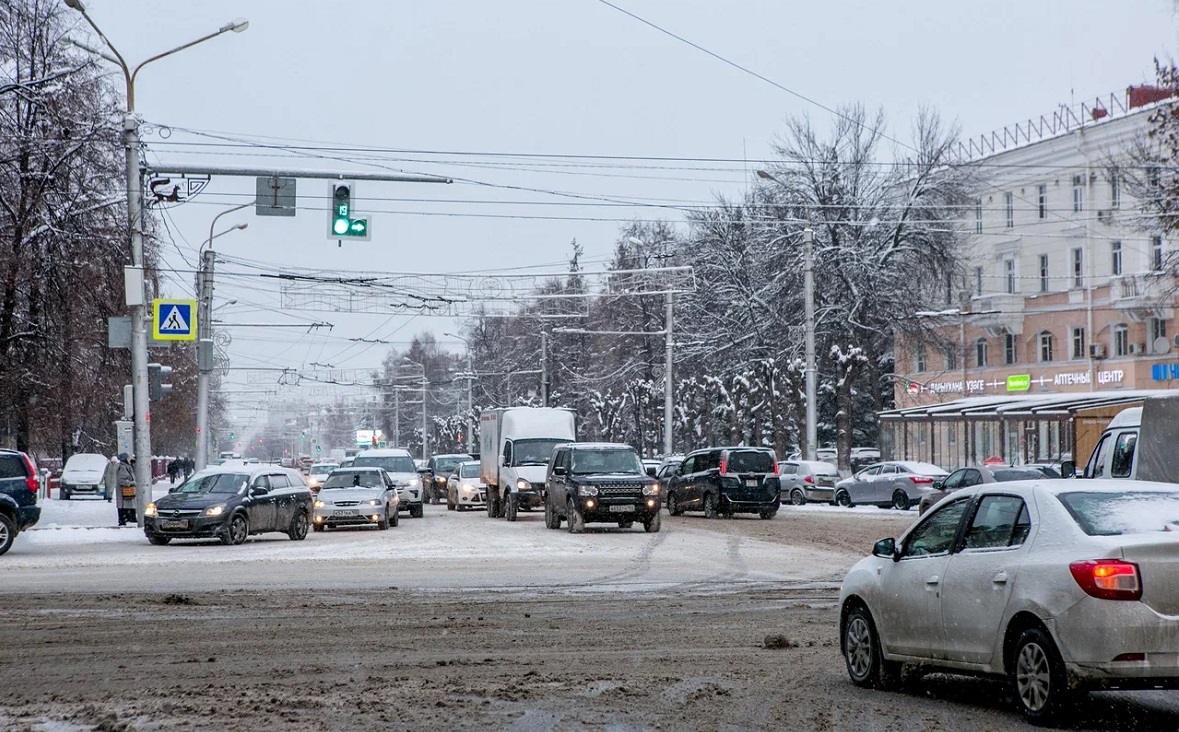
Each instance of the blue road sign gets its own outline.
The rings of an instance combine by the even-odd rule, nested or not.
[[[191,341],[196,339],[196,325],[195,318],[196,302],[192,300],[158,299],[154,301],[153,314],[153,337],[158,340]]]

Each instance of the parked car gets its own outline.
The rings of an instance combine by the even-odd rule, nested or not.
[[[838,505],[849,507],[856,505],[869,504],[906,511],[933,488],[934,481],[946,477],[948,471],[929,463],[906,461],[888,461],[870,466],[850,477],[839,481],[836,486],[835,500]]]
[[[923,514],[939,500],[954,491],[976,485],[1024,480],[1044,479],[1045,475],[1041,471],[1029,466],[1018,467],[1004,466],[984,466],[967,467],[956,470],[944,479],[935,480],[930,491],[921,497],[919,504],[919,514]]]
[[[481,463],[477,461],[467,461],[459,464],[448,479],[447,490],[447,509],[463,511],[469,508],[485,508],[487,492],[487,488],[481,477]]]
[[[366,467],[378,467],[383,468],[398,488],[399,496],[398,506],[400,511],[407,511],[412,518],[421,518],[423,514],[423,503],[424,495],[422,479],[415,463],[407,449],[371,449],[360,452],[353,461],[351,468]]]
[[[239,463],[213,467],[196,473],[157,502],[149,503],[145,512],[144,531],[151,544],[166,545],[174,539],[200,539],[217,538],[224,544],[243,544],[250,535],[268,532],[282,532],[298,542],[306,537],[311,520],[312,495],[299,470],[265,465],[246,465]]]
[[[703,511],[706,518],[729,517],[736,513],[756,513],[763,519],[771,519],[777,513],[780,503],[777,475],[777,463],[772,450],[747,447],[706,448],[689,454],[677,469],[669,482],[666,499],[670,515],[679,515],[686,511]]]
[[[649,477],[656,478],[658,474],[659,469],[663,463],[661,460],[655,459],[643,459],[641,462],[644,468],[644,470]]]
[[[399,524],[398,501],[398,491],[391,478],[383,469],[374,467],[334,469],[326,478],[313,502],[313,531],[320,531],[341,526],[371,525],[382,531]]]
[[[559,530],[562,522],[567,522],[569,533],[582,533],[587,523],[615,523],[622,529],[630,529],[635,521],[641,522],[648,534],[661,530],[661,505],[659,484],[647,475],[636,451],[628,445],[611,443],[567,443],[556,447],[547,466],[544,499],[546,527]]]
[[[114,497],[107,494],[104,481],[105,470],[110,463],[110,459],[100,454],[80,453],[71,456],[67,461],[62,472],[58,496],[62,500],[69,500],[76,495],[87,495],[111,501]]]
[[[840,645],[852,682],[861,687],[894,686],[904,664],[919,664],[921,668],[1007,678],[1020,711],[1032,722],[1046,723],[1067,710],[1077,695],[1091,689],[1179,688],[1179,521],[1179,485],[1106,479],[1081,482],[1042,480],[973,486],[947,496],[897,540],[883,539],[845,577],[840,596]]]
[[[447,499],[448,479],[460,463],[472,460],[471,456],[467,454],[444,454],[433,456],[428,460],[422,473],[422,477],[426,498],[431,503],[439,503]]]
[[[315,463],[309,469],[306,481],[308,486],[312,489],[313,493],[319,491],[323,483],[332,472],[341,466],[333,462],[326,462],[324,463]]]
[[[1063,477],[1059,469],[1059,465],[1050,463],[1029,463],[1019,467],[1034,469],[1040,472],[1044,478],[1059,479]]]
[[[36,505],[39,486],[36,467],[28,454],[14,450],[0,449],[0,555],[5,554],[11,547],[18,533],[36,524],[40,517],[41,509]]]
[[[658,469],[655,477],[661,487],[661,494],[666,495],[671,479],[684,460],[683,455],[676,458],[665,460]]]
[[[829,462],[789,460],[778,462],[780,491],[780,498],[784,501],[788,500],[792,505],[803,505],[809,501],[821,501],[834,504],[835,486],[839,479],[838,469]]]

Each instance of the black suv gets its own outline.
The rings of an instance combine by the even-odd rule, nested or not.
[[[669,513],[679,515],[688,510],[702,510],[706,518],[730,517],[735,513],[756,513],[763,519],[772,519],[777,512],[780,504],[777,463],[773,450],[749,447],[706,448],[689,454],[675,471],[668,483],[666,494]]]
[[[581,533],[588,522],[615,523],[621,528],[630,528],[637,519],[648,533],[658,532],[661,527],[661,505],[659,484],[648,476],[635,450],[628,445],[608,443],[566,443],[555,449],[548,465],[544,500],[546,527],[559,530],[562,521],[567,521],[569,533]]]
[[[243,544],[249,535],[267,532],[284,532],[293,540],[303,540],[309,531],[312,508],[312,493],[297,470],[269,465],[239,465],[211,468],[197,473],[157,502],[149,504],[146,511],[144,531],[151,544],[165,545],[175,538],[219,538],[223,544]]]
[[[0,555],[6,554],[19,532],[36,524],[40,517],[41,509],[36,505],[39,486],[36,469],[30,457],[25,453],[12,450],[0,449]]]

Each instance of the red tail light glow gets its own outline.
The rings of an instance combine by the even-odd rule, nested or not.
[[[911,475],[910,480],[915,484],[919,485],[923,485],[932,484],[934,481],[932,477]]]
[[[35,466],[27,455],[22,454],[22,459],[29,474],[26,478],[26,484],[29,491],[37,495],[40,487]]]
[[[1138,564],[1116,559],[1102,559],[1070,563],[1070,571],[1078,585],[1089,595],[1101,599],[1138,601],[1142,595],[1142,586]]]
[[[780,475],[780,468],[779,464],[775,461],[774,460],[773,467],[774,471],[774,475]]]
[[[720,463],[720,468],[719,470],[721,475],[724,475],[728,473],[727,467],[728,469],[727,457],[722,455]]]
[[[813,485],[815,481],[814,480],[813,476],[809,475],[808,475],[804,477],[804,482],[808,484],[812,484]]]

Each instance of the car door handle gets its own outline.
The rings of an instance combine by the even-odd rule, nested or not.
[[[940,577],[937,575],[933,575],[926,579],[925,583],[932,586],[940,584]]]
[[[992,583],[996,584],[1005,585],[1008,581],[1008,575],[1005,571],[1001,571],[993,577]]]

